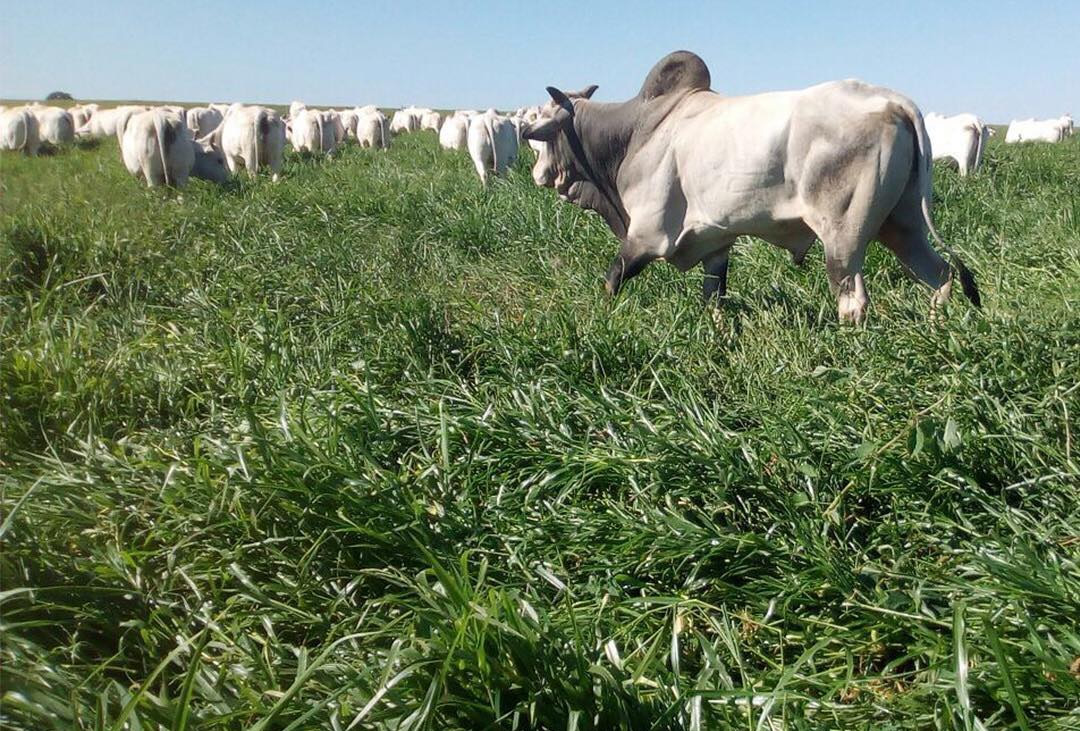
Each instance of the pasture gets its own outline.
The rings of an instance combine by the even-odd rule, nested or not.
[[[1080,728],[1080,137],[1058,145],[990,146],[984,169],[969,179],[935,165],[937,228],[977,274],[985,306],[979,312],[955,296],[944,324],[929,321],[929,295],[877,244],[865,268],[872,303],[866,327],[840,327],[818,245],[802,269],[764,242],[740,241],[732,261],[729,297],[715,318],[699,304],[700,275],[656,264],[609,302],[601,278],[618,246],[602,221],[531,183],[528,149],[508,178],[482,189],[466,155],[440,150],[431,132],[399,136],[387,152],[347,148],[329,163],[288,154],[282,182],[241,177],[223,189],[196,179],[184,192],[148,190],[125,173],[113,140],[36,159],[0,157],[0,572],[2,720],[6,728],[503,729]]]

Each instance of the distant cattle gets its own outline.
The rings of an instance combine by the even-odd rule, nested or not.
[[[131,174],[144,180],[149,187],[165,186],[184,187],[191,175],[220,183],[226,181],[227,173],[223,154],[209,144],[196,142],[192,137],[183,116],[175,111],[159,109],[133,114],[126,123],[121,142],[121,152],[124,165]]]
[[[940,244],[930,218],[932,160],[922,115],[911,100],[891,90],[852,80],[826,83],[796,91],[725,98],[711,90],[709,69],[695,53],[675,52],[659,61],[647,76],[638,95],[623,103],[601,104],[590,100],[594,87],[572,96],[549,86],[551,100],[542,118],[525,128],[524,137],[545,143],[532,171],[536,183],[556,189],[567,200],[600,213],[622,243],[605,279],[611,296],[652,261],[662,258],[684,272],[700,262],[707,273],[702,293],[707,301],[724,292],[730,248],[739,235],[756,236],[788,250],[798,262],[818,238],[823,242],[826,269],[841,321],[862,322],[869,302],[861,269],[869,240],[879,238],[913,275],[933,289],[932,308],[937,311],[951,292],[950,265],[929,245],[928,230]],[[966,296],[979,303],[974,277],[954,255],[953,260]]]
[[[88,104],[84,105],[75,105],[67,110],[71,115],[74,129],[77,130],[86,125],[89,120],[98,109],[100,105],[94,104]]]
[[[1072,134],[1073,123],[1069,114],[1055,119],[1039,120],[1032,118],[1024,120],[1015,120],[1010,123],[1005,138],[1005,143],[1014,143],[1038,141],[1054,143],[1061,142]]]
[[[490,109],[488,111],[471,119],[467,137],[467,144],[470,155],[483,184],[487,184],[488,174],[503,175],[516,159],[518,154],[517,135],[511,120]]]
[[[65,109],[49,106],[33,106],[32,111],[38,122],[39,136],[41,141],[54,145],[66,144],[72,142],[75,137],[75,127],[71,114]]]
[[[360,146],[378,149],[385,149],[389,147],[391,142],[390,124],[386,115],[374,107],[366,107],[358,110],[357,117],[356,137]]]
[[[393,134],[401,134],[418,130],[420,127],[421,118],[415,107],[408,107],[394,112],[390,124],[390,132]]]
[[[148,107],[137,105],[123,105],[115,108],[100,110],[93,114],[84,126],[76,129],[76,136],[97,139],[108,137],[115,137],[118,141],[121,141],[125,125],[132,115],[144,111],[148,111]]]
[[[188,128],[196,137],[201,137],[210,133],[218,127],[224,118],[224,112],[216,108],[207,106],[209,107],[194,107],[187,110],[185,115]]]
[[[443,115],[438,112],[431,110],[424,110],[420,118],[420,128],[424,130],[430,130],[435,131],[437,135],[440,130],[443,119]]]
[[[229,172],[235,174],[241,169],[245,169],[254,177],[260,168],[267,167],[271,170],[273,182],[279,180],[282,167],[286,137],[285,123],[277,112],[266,107],[234,105],[230,107],[221,124],[211,135],[212,141],[223,152]]]
[[[7,150],[20,151],[29,156],[36,155],[40,146],[40,142],[37,118],[28,107],[16,107],[6,108],[0,113],[0,149]]]
[[[347,109],[339,112],[339,117],[342,125],[345,131],[346,138],[356,139],[356,132],[358,117],[358,113],[356,109]]]
[[[468,131],[470,115],[457,112],[447,116],[443,122],[439,132],[439,144],[446,149],[463,150],[467,149]]]
[[[296,117],[291,120],[291,143],[298,152],[309,152],[314,154],[331,156],[337,150],[338,140],[334,114],[330,113],[306,108],[299,111]]]
[[[973,114],[960,114],[948,117],[932,113],[925,116],[925,125],[934,159],[952,159],[957,162],[960,175],[965,176],[979,169],[988,138],[994,134],[993,129]]]

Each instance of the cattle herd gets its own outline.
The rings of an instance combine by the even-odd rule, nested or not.
[[[785,249],[800,263],[815,240],[823,243],[827,272],[841,321],[862,322],[869,301],[861,269],[868,241],[881,240],[916,279],[931,287],[935,312],[948,300],[954,271],[970,301],[980,303],[975,278],[935,232],[930,213],[932,159],[953,158],[963,176],[978,170],[992,128],[973,114],[923,116],[913,101],[893,91],[851,80],[826,83],[796,91],[727,98],[712,91],[709,70],[696,54],[680,50],[661,59],[648,74],[637,96],[619,104],[592,101],[596,86],[568,94],[549,86],[550,103],[503,115],[494,110],[445,113],[409,106],[388,117],[374,106],[322,111],[294,101],[285,117],[267,106],[213,104],[196,108],[123,106],[105,110],[93,104],[64,109],[36,104],[0,110],[0,148],[34,155],[42,143],[57,145],[79,138],[116,138],[127,170],[150,186],[183,186],[191,175],[221,183],[244,168],[252,175],[267,167],[276,182],[280,175],[285,144],[310,155],[332,157],[343,143],[385,150],[397,135],[433,130],[443,148],[467,151],[482,182],[512,165],[524,140],[537,152],[532,174],[536,184],[556,189],[562,199],[599,213],[622,243],[605,279],[612,296],[651,261],[662,258],[684,271],[700,263],[706,273],[702,292],[707,301],[725,292],[731,245],[739,235],[755,236]],[[1017,120],[1010,123],[1004,142],[1061,142],[1073,133],[1073,120],[1067,115],[1051,120]],[[948,253],[948,263],[930,244],[931,237]]]
[[[375,106],[321,110],[293,101],[286,118],[270,107],[235,103],[190,107],[125,105],[103,109],[97,104],[78,105],[67,109],[34,103],[18,107],[0,107],[0,149],[21,151],[35,156],[43,145],[55,146],[81,139],[116,138],[126,169],[151,187],[166,185],[181,187],[193,176],[220,183],[243,169],[254,175],[261,169],[268,169],[274,181],[279,180],[286,144],[303,153],[331,158],[342,145],[352,143],[373,149],[388,149],[394,136],[422,130],[434,130],[444,148],[468,151],[482,181],[486,182],[489,174],[502,175],[517,158],[523,124],[538,117],[539,108],[521,109],[511,115],[465,110],[444,114],[428,108],[409,107],[395,111],[391,119]]]

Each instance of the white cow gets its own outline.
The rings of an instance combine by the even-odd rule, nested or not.
[[[347,138],[356,139],[357,120],[359,116],[358,111],[355,107],[354,109],[343,110],[339,112],[339,116],[342,126],[344,127]]]
[[[467,137],[467,147],[482,183],[486,184],[489,172],[501,176],[517,158],[518,150],[517,135],[511,121],[490,108],[488,111],[473,118],[470,122]]]
[[[460,113],[455,113],[446,118],[439,132],[439,143],[444,149],[463,150],[467,149],[470,116]]]
[[[298,116],[300,112],[306,109],[306,105],[302,102],[298,101],[293,101],[290,105],[288,117],[289,120],[293,120]]]
[[[1031,118],[1024,120],[1015,120],[1010,123],[1005,138],[1005,143],[1016,143],[1032,141],[1040,141],[1054,143],[1063,141],[1071,131],[1071,117],[1066,116],[1054,119],[1038,120]]]
[[[228,170],[235,175],[243,167],[254,177],[261,166],[269,167],[272,172],[272,181],[277,182],[280,177],[286,139],[286,124],[277,112],[266,107],[233,105],[229,109],[223,121],[211,135],[212,142],[223,152]]]
[[[955,160],[958,164],[960,175],[965,176],[978,170],[988,138],[994,134],[993,129],[973,114],[964,113],[948,117],[930,112],[924,119],[926,129],[929,137],[934,160],[948,158]]]
[[[126,124],[121,143],[122,159],[128,171],[137,178],[142,178],[149,187],[166,186],[184,187],[190,175],[220,183],[225,182],[227,175],[224,156],[219,150],[206,143],[195,142],[182,115],[170,110],[154,109],[133,114]]]
[[[372,106],[358,109],[356,135],[358,143],[363,147],[368,147],[378,149],[387,149],[390,145],[392,139],[389,122],[385,114]]]
[[[29,107],[5,108],[0,114],[0,149],[21,151],[28,156],[36,155],[40,146],[40,142],[37,118]]]
[[[148,110],[146,106],[130,105],[123,105],[116,108],[101,110],[93,114],[85,126],[76,129],[76,136],[97,139],[113,136],[120,140],[122,136],[124,126],[133,114]]]
[[[347,139],[347,129],[342,120],[340,112],[333,110],[323,112],[325,118],[328,120],[335,137],[335,148],[341,146],[343,142]]]
[[[224,112],[211,106],[205,107],[194,107],[186,111],[186,124],[196,138],[204,136],[214,131],[221,123],[224,117]]]
[[[315,154],[332,156],[337,148],[337,137],[332,114],[306,108],[299,111],[296,117],[292,120],[291,141],[294,148],[299,152],[307,151]]]
[[[42,142],[46,142],[52,145],[58,145],[73,142],[75,129],[71,114],[65,109],[49,106],[33,106],[32,111],[38,121],[39,137]]]
[[[438,135],[443,119],[443,115],[433,110],[424,110],[421,115],[420,124],[420,128],[424,130],[430,130],[435,131]]]
[[[395,111],[390,123],[390,130],[392,134],[400,134],[419,130],[421,119],[415,107],[406,107],[406,108]]]
[[[75,130],[79,130],[81,127],[85,126],[93,114],[97,112],[99,105],[95,104],[88,104],[84,105],[76,105],[68,109],[68,111],[72,118],[73,125]]]

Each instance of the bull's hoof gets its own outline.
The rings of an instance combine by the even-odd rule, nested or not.
[[[858,326],[862,324],[865,320],[867,305],[867,301],[853,293],[841,294],[838,299],[838,315],[841,323],[849,323]]]

